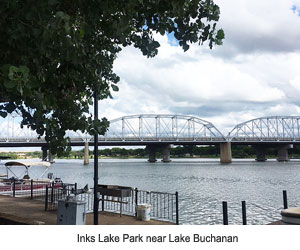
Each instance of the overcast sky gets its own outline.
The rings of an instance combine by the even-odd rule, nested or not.
[[[220,6],[221,16],[218,26],[224,29],[226,35],[223,45],[210,50],[207,45],[202,46],[192,45],[189,51],[185,52],[166,36],[156,36],[161,45],[158,55],[154,58],[148,59],[137,49],[130,47],[124,49],[120,54],[114,65],[115,72],[121,77],[119,93],[114,92],[114,99],[99,101],[100,115],[112,119],[126,115],[146,113],[167,114],[182,114],[195,116],[210,121],[226,135],[237,124],[247,120],[263,116],[280,115],[300,115],[300,1],[286,0],[228,0],[224,1],[218,0],[216,3]]]

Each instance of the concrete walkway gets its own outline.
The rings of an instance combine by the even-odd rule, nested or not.
[[[24,224],[35,225],[56,225],[57,217],[56,211],[45,211],[45,206],[44,202],[36,200],[32,200],[24,198],[17,198],[1,195],[0,196],[0,224],[11,224],[20,225]],[[158,221],[154,220],[146,221],[140,221],[135,218],[136,217],[123,215],[121,218],[119,214],[110,213],[106,212],[99,212],[99,224],[104,225],[171,225],[175,223]],[[87,214],[86,221],[86,225],[93,225],[93,214]]]

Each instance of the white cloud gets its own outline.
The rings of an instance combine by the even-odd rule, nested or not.
[[[296,28],[300,25],[300,18],[294,14],[291,8],[295,2],[288,0],[278,0],[275,5],[272,0],[260,1],[233,0],[229,1],[217,1],[221,8],[221,19],[218,27],[224,28],[226,37],[224,45],[211,50],[202,46],[192,45],[189,51],[184,53],[180,47],[171,46],[167,37],[155,36],[161,45],[158,55],[154,58],[148,59],[142,56],[141,52],[133,48],[125,48],[121,53],[115,64],[115,71],[121,76],[120,92],[115,95],[117,99],[102,101],[103,113],[110,118],[114,118],[124,115],[144,113],[179,113],[189,115],[194,115],[213,122],[219,129],[227,131],[238,123],[258,117],[273,115],[299,115],[300,72],[298,68],[300,64],[300,46],[298,42],[300,37],[300,30]]]
[[[218,0],[217,2],[221,9],[221,17],[219,25],[225,29],[226,39],[225,44],[229,46],[233,50],[241,52],[260,51],[284,52],[291,51],[298,51],[300,47],[298,42],[300,37],[300,31],[296,28],[299,26],[300,22],[298,15],[293,14],[292,7],[295,3],[295,1],[289,0],[278,0],[274,2],[273,0],[266,0],[262,1],[256,0],[252,1],[244,0],[238,0],[222,1]]]
[[[290,84],[298,93],[296,94],[300,94],[300,75],[298,76],[297,76],[294,78],[290,80]]]

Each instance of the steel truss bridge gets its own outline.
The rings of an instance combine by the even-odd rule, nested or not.
[[[234,127],[227,137],[227,140],[237,144],[237,143],[246,144],[268,144],[287,143],[296,144],[300,143],[300,116],[270,116],[268,117],[263,117],[250,120],[239,124]]]
[[[196,117],[181,115],[171,115],[141,114],[121,117],[110,121],[110,128],[104,136],[99,136],[99,145],[107,146],[136,145],[167,144],[182,145],[186,144],[203,145],[211,145],[228,142],[235,144],[279,144],[283,143],[300,144],[300,116],[274,116],[258,118],[244,122],[235,126],[227,136],[224,136],[212,123]],[[42,136],[39,140],[36,133],[27,127],[20,129],[20,117],[16,115],[11,115],[4,119],[1,119],[0,126],[0,147],[7,147],[42,146],[47,144]],[[88,142],[93,145],[93,136],[79,132],[68,131],[66,136],[70,137],[72,146],[81,146]]]

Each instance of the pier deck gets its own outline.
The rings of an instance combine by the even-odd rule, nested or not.
[[[44,202],[36,200],[32,200],[24,198],[16,198],[3,195],[0,195],[0,224],[16,224],[20,225],[24,224],[35,225],[56,225],[57,217],[56,211],[44,211],[45,207]],[[153,220],[147,221],[142,221],[138,220],[134,217],[125,215],[120,216],[119,214],[110,213],[106,212],[99,212],[99,224],[104,225],[173,225],[173,223]],[[93,225],[93,214],[87,214],[86,221],[86,225]]]

